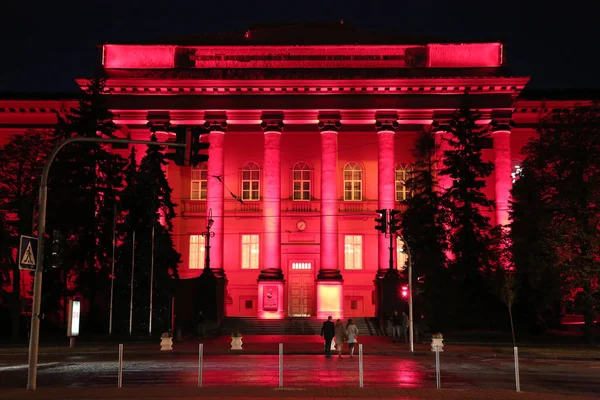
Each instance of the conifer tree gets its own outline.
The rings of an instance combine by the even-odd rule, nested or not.
[[[117,194],[122,186],[122,170],[124,166],[123,158],[108,151],[104,145],[93,143],[75,143],[65,147],[58,155],[50,173],[48,216],[47,227],[50,235],[54,229],[59,230],[64,238],[62,263],[58,271],[46,275],[50,287],[56,287],[56,281],[61,280],[62,291],[66,297],[73,293],[67,292],[67,288],[75,288],[75,292],[79,294],[89,301],[89,314],[84,322],[89,322],[87,329],[95,329],[103,331],[108,320],[107,315],[97,315],[100,308],[97,302],[99,295],[108,289],[111,260],[113,224],[112,213]],[[90,138],[113,137],[117,128],[113,121],[113,116],[108,109],[103,92],[105,81],[99,77],[89,80],[87,87],[80,100],[78,108],[66,111],[65,115],[59,115],[58,126],[53,136],[56,143],[72,137],[85,137]],[[106,304],[102,304],[102,309],[107,310]]]
[[[539,225],[544,231],[538,233],[542,245],[539,251],[546,250],[542,262],[553,262],[552,266],[542,266],[543,270],[547,271],[554,279],[559,272],[566,296],[578,291],[576,306],[584,317],[586,339],[592,343],[595,316],[598,298],[598,278],[600,274],[600,216],[596,205],[600,204],[600,107],[596,104],[589,106],[582,106],[553,113],[543,120],[537,136],[522,150],[526,156],[523,180],[530,175],[535,184],[531,189],[536,191],[533,205],[540,208],[531,212],[539,215]],[[517,196],[513,213],[518,215],[519,207],[530,208],[528,203]],[[513,235],[523,235],[527,230],[515,225]],[[534,272],[527,268],[528,274]]]
[[[482,155],[482,148],[485,140],[490,138],[486,128],[478,126],[476,122],[480,115],[465,106],[454,112],[450,125],[449,150],[444,151],[444,168],[440,174],[449,176],[452,180],[452,185],[443,193],[442,201],[447,217],[447,225],[450,251],[453,257],[448,264],[448,271],[452,278],[455,292],[451,297],[460,300],[459,307],[454,307],[455,314],[451,316],[453,321],[460,322],[462,327],[480,325],[484,321],[490,321],[490,314],[499,303],[494,303],[490,297],[490,291],[484,277],[492,268],[493,258],[490,218],[482,214],[482,210],[491,210],[494,205],[493,201],[486,198],[482,190],[485,185],[485,179],[490,176],[494,168],[493,163],[484,161]]]
[[[444,321],[446,313],[445,307],[448,303],[447,292],[446,259],[444,251],[445,247],[445,236],[443,228],[443,211],[440,200],[440,194],[437,189],[437,161],[436,156],[437,148],[434,134],[427,132],[422,132],[416,142],[412,151],[415,159],[412,174],[406,183],[412,195],[405,201],[407,208],[402,217],[402,228],[404,237],[410,246],[413,258],[413,276],[424,278],[422,286],[423,294],[415,297],[415,304],[422,304],[422,312],[431,328],[437,330],[444,328]],[[421,284],[415,282],[415,287],[419,289]]]

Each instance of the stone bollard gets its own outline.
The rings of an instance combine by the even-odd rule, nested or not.
[[[173,336],[171,332],[166,332],[161,335],[161,344],[160,342],[161,347],[160,351],[170,351],[172,350],[173,342]]]
[[[443,339],[443,335],[440,333],[435,333],[432,335],[431,350],[433,352],[435,352],[437,347],[439,351],[439,352],[443,352],[443,346],[444,348]]]

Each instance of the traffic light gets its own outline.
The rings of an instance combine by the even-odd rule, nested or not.
[[[375,210],[379,214],[379,218],[375,218],[375,221],[378,225],[375,226],[375,229],[385,234],[387,233],[387,214],[388,210],[386,209]]]
[[[401,290],[401,294],[402,298],[406,299],[408,296],[408,286],[402,286]]]
[[[165,154],[165,158],[174,161],[175,164],[179,166],[185,166],[185,161],[186,151],[187,147],[176,147],[174,152],[172,151]],[[183,144],[187,144],[186,137],[187,137],[186,126],[179,126],[175,128],[176,138],[176,143]]]
[[[199,154],[200,150],[204,150],[209,148],[210,143],[206,142],[201,142],[200,137],[203,132],[203,129],[199,127],[194,127],[191,132],[191,136],[189,146],[189,162],[192,167],[196,167],[199,163],[208,161],[208,155],[204,154]]]
[[[52,245],[51,249],[52,251],[51,256],[51,260],[52,268],[59,268],[61,263],[60,257],[61,255],[62,238],[59,230],[53,230],[52,241]]]
[[[394,234],[401,230],[401,226],[400,225],[401,221],[400,216],[400,211],[391,209],[393,210],[390,210],[390,219],[389,223],[390,227],[390,233]]]

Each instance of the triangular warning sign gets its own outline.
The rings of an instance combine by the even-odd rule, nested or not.
[[[21,261],[20,264],[25,265],[35,266],[36,265],[35,261],[35,257],[32,249],[31,242],[28,242],[26,249],[24,253]]]

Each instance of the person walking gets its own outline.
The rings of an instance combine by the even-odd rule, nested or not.
[[[336,346],[338,354],[338,358],[342,358],[341,354],[342,352],[344,340],[346,336],[346,331],[341,320],[339,318],[336,322],[335,329],[335,336]]]
[[[358,328],[354,323],[352,319],[349,319],[346,329],[346,333],[348,338],[348,342],[350,353],[350,357],[353,358],[355,343],[357,343],[357,339],[356,339],[359,332]]]
[[[409,319],[406,313],[402,311],[401,324],[402,332],[403,334],[405,343],[409,342]]]
[[[329,358],[331,355],[331,346],[332,340],[335,335],[335,326],[332,320],[332,316],[329,316],[327,320],[323,323],[320,336],[325,338],[325,356]]]
[[[392,326],[392,341],[396,343],[396,340],[400,341],[401,330],[402,324],[401,316],[399,315],[397,309],[396,311],[395,309],[394,314],[391,318]]]

